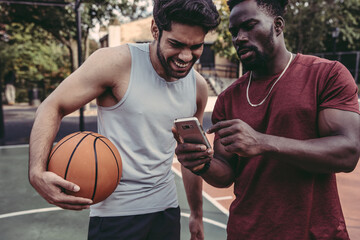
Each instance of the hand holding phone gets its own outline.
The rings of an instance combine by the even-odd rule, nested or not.
[[[211,146],[200,123],[196,117],[190,117],[186,118],[181,118],[175,119],[174,123],[178,133],[184,142],[188,143],[203,144],[207,146],[207,148],[211,148]]]

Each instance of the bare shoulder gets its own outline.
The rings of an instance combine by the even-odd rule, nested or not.
[[[123,82],[127,82],[131,67],[131,56],[130,51],[128,45],[124,44],[116,47],[106,48],[101,48],[97,50],[87,58],[83,65],[81,66],[80,71],[81,75],[87,82],[91,81],[95,81],[103,87],[112,87]]]
[[[196,93],[197,111],[196,116],[200,119],[202,119],[204,110],[207,103],[208,97],[208,86],[206,81],[204,77],[196,71],[195,70],[196,82]]]
[[[99,64],[96,66],[93,65],[95,69],[101,67],[96,74],[99,76],[102,86],[105,91],[101,95],[97,97],[98,104],[104,106],[110,106],[115,104],[122,99],[125,94],[127,90],[130,79],[131,69],[131,55],[130,50],[127,44],[115,47],[107,48],[103,48],[96,51],[93,55],[96,60],[95,64]]]
[[[198,71],[194,70],[196,79],[198,84],[206,84],[206,80],[205,79]]]
[[[208,87],[207,82],[203,76],[199,73],[196,71],[195,70],[196,83],[197,91],[197,95],[204,95],[206,92],[206,98],[207,96],[207,89]]]
[[[123,70],[129,70],[129,66],[131,66],[131,56],[129,48],[127,44],[126,44],[115,47],[103,48],[101,48],[97,50],[90,56],[88,60],[91,61],[91,60],[97,65],[93,67],[100,66],[108,70],[111,69],[111,72],[115,72],[120,71],[118,72],[123,72]]]

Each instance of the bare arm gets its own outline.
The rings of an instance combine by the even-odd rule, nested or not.
[[[123,73],[130,68],[126,65],[128,61],[126,51],[127,47],[121,46],[114,55],[109,54],[109,49],[95,52],[84,64],[61,83],[56,89],[38,108],[35,119],[30,138],[29,171],[29,181],[42,197],[50,203],[66,209],[80,210],[86,208],[91,204],[91,200],[67,195],[61,191],[62,187],[71,191],[78,191],[79,187],[46,170],[46,166],[52,145],[59,128],[61,120],[64,116],[78,109],[95,98],[99,97],[108,89],[114,89],[116,85],[116,80],[115,76],[120,73],[118,69],[123,67]],[[120,58],[123,57],[123,64],[117,64],[112,61],[116,57]],[[120,96],[114,94],[115,98]]]
[[[324,109],[319,114],[318,126],[320,134],[320,138],[305,140],[298,140],[268,135],[257,132],[244,122],[240,120],[230,120],[217,123],[209,131],[213,132],[217,131],[221,138],[219,141],[226,152],[233,153],[242,156],[249,157],[264,154],[268,154],[288,163],[296,166],[310,172],[320,173],[341,172],[349,172],[354,169],[358,161],[360,152],[358,147],[360,143],[360,118],[358,114],[353,112],[337,110],[338,109]]]
[[[183,167],[191,170],[197,167],[201,167],[207,162],[211,161],[210,168],[204,173],[200,176],[208,183],[213,186],[221,188],[229,187],[234,181],[235,177],[234,170],[234,166],[238,159],[238,155],[224,151],[224,146],[220,142],[220,140],[216,140],[214,143],[214,150],[205,151],[202,145],[186,143],[182,144],[177,147],[177,156]]]
[[[183,181],[187,197],[191,212],[190,217],[189,227],[191,234],[191,239],[194,240],[200,239],[204,239],[203,222],[202,223],[203,212],[202,203],[203,205],[202,196],[202,180],[201,178],[182,166],[181,169],[182,169]],[[197,79],[197,111],[195,115],[199,120],[202,125],[203,119],[204,111],[207,101],[208,96],[206,83],[202,76],[196,73]]]
[[[210,128],[208,132],[212,133],[217,131],[220,137],[214,144],[214,157],[212,158],[210,167],[207,172],[202,175],[203,180],[216,187],[226,187],[232,184],[235,178],[234,171],[234,167],[236,162],[239,157],[250,157],[262,154],[268,154],[290,164],[294,165],[307,171],[316,173],[349,172],[355,168],[359,159],[360,151],[359,147],[360,143],[360,117],[357,113],[332,109],[325,109],[320,112],[318,122],[320,137],[318,138],[306,140],[298,140],[263,134],[256,131],[244,122],[238,119],[230,120],[219,122]],[[208,161],[205,156],[211,157],[211,153],[208,153],[200,149],[200,146],[192,144],[183,144],[177,148],[178,160],[186,167],[191,169]]]

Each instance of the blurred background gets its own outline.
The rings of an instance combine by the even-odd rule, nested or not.
[[[15,75],[14,85],[16,89],[15,102],[22,103],[37,104],[49,95],[61,81],[79,66],[92,52],[101,47],[114,46],[127,42],[151,42],[150,27],[152,4],[152,0],[133,0],[129,1],[121,0],[57,0],[47,1],[43,0],[13,1],[0,0],[0,84],[2,96],[1,103],[6,104],[15,104],[7,101],[5,93],[6,83],[6,76],[11,70]],[[289,51],[317,55],[342,62],[354,76],[355,80],[359,85],[360,37],[360,0],[291,0],[287,9],[285,35],[286,43]],[[227,29],[229,12],[225,0],[214,0],[221,14],[222,23],[214,33],[209,34],[206,40],[204,53],[195,68],[208,78],[211,91],[215,95],[222,91],[228,84],[246,71],[240,66],[231,42],[231,36]]]

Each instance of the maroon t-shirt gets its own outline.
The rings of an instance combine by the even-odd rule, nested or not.
[[[264,156],[257,156],[250,158],[243,158],[239,157],[235,171],[236,175],[234,190],[236,197],[230,208],[230,213],[227,230],[229,239],[244,239],[248,240],[275,239],[288,240],[309,239],[349,239],[338,195],[335,174],[313,174],[279,160]],[[341,63],[301,54],[297,54],[287,71],[277,83],[266,101],[258,107],[251,107],[248,103],[246,97],[246,90],[249,78],[248,72],[219,95],[212,116],[213,123],[223,120],[236,119],[241,119],[259,132],[288,138],[305,140],[319,137],[317,120],[319,112],[326,108],[333,108],[360,113],[357,94],[357,87],[353,78],[349,72]],[[258,103],[262,101],[279,75],[268,78],[252,81],[249,90],[249,96],[252,103]],[[215,134],[215,141],[219,138]]]

